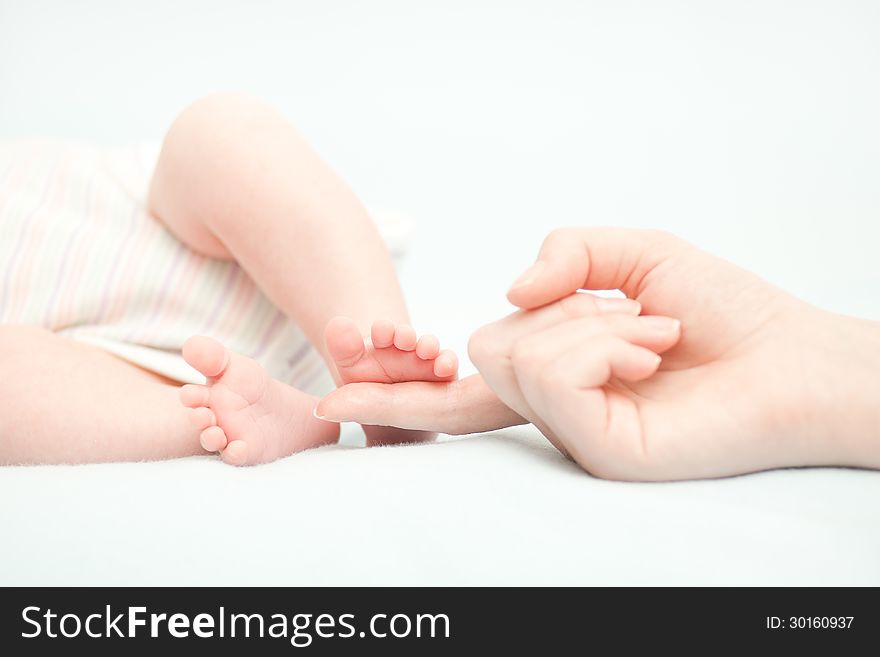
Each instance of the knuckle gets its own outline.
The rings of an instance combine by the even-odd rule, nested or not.
[[[476,331],[469,338],[467,347],[470,360],[478,367],[491,360],[493,355],[497,350],[497,332],[492,324],[476,329]]]
[[[532,369],[539,360],[539,343],[534,337],[527,336],[517,341],[513,346],[510,353],[510,358],[512,365],[516,368]]]
[[[623,339],[614,334],[613,330],[619,326],[614,324],[620,320],[616,318],[611,319],[607,318],[601,318],[604,323],[603,330],[598,332],[590,337],[590,343],[591,351],[595,354],[599,354],[606,358],[612,351],[617,349],[624,341]]]
[[[579,293],[576,293],[564,298],[559,303],[559,307],[565,316],[570,319],[574,319],[586,317],[597,314],[597,307],[595,299],[592,294]]]
[[[552,242],[568,242],[574,237],[578,229],[570,226],[565,226],[561,227],[557,227],[550,232],[545,240],[545,243]]]
[[[629,315],[610,314],[596,317],[591,323],[593,327],[594,333],[593,339],[597,342],[597,347],[608,348],[618,341],[618,334],[625,332],[631,327],[637,324],[638,319]]]
[[[469,358],[478,368],[482,365],[488,365],[508,355],[512,338],[507,323],[510,317],[506,317],[477,329],[469,338],[467,348]]]
[[[662,229],[647,229],[642,232],[645,241],[651,244],[663,246],[668,249],[680,248],[686,244],[684,240],[673,233]]]

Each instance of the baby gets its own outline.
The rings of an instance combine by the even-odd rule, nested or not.
[[[309,345],[314,346],[337,384],[360,382],[447,381],[457,377],[457,359],[432,336],[418,337],[409,324],[403,297],[379,229],[346,185],[325,165],[281,115],[251,98],[222,93],[200,100],[183,111],[167,133],[147,191],[132,189],[106,150],[30,143],[0,149],[0,463],[63,463],[157,459],[217,451],[227,464],[258,464],[338,440],[338,425],[313,416],[317,398],[306,392],[317,374]],[[393,443],[428,439],[428,433],[366,426],[368,444]]]

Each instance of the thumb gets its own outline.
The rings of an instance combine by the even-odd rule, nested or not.
[[[579,289],[603,290],[608,289],[619,289],[632,299],[638,295],[640,284],[648,273],[661,262],[684,247],[686,243],[671,235],[660,231],[616,228],[563,228],[551,232],[542,245],[536,262],[518,278],[507,294],[510,302],[522,308],[535,308],[567,296]]]

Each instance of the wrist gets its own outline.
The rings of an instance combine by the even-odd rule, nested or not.
[[[805,373],[810,377],[808,403],[814,410],[814,427],[806,429],[808,436],[812,431],[825,445],[830,465],[880,468],[880,342],[880,323],[823,312],[818,316],[810,359],[812,373]]]

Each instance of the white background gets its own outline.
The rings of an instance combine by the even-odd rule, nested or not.
[[[555,225],[594,224],[664,228],[747,267],[800,296],[834,310],[880,319],[880,4],[874,2],[624,2],[203,1],[0,1],[0,136],[51,135],[116,143],[158,140],[177,111],[199,95],[222,88],[252,92],[281,107],[369,204],[393,207],[415,217],[419,227],[402,275],[419,330],[434,330],[461,351],[472,328],[509,311],[502,294]],[[575,470],[529,435],[516,433],[421,448],[365,451],[335,448],[236,473],[204,458],[167,464],[28,469],[2,472],[3,512],[12,538],[3,544],[2,581],[53,583],[880,583],[880,519],[876,510],[880,481],[874,473],[817,470],[780,472],[716,482],[652,486],[600,483]]]
[[[281,107],[367,202],[413,214],[420,226],[404,278],[420,329],[462,331],[507,311],[502,292],[534,255],[543,236],[556,225],[585,224],[661,227],[752,269],[797,294],[832,309],[880,318],[880,268],[877,264],[880,221],[880,5],[875,2],[753,2],[367,1],[93,1],[0,0],[0,135],[49,134],[113,142],[159,140],[175,114],[192,99],[217,89],[243,89]],[[478,300],[448,326],[422,326],[438,304],[451,309],[467,293]]]

